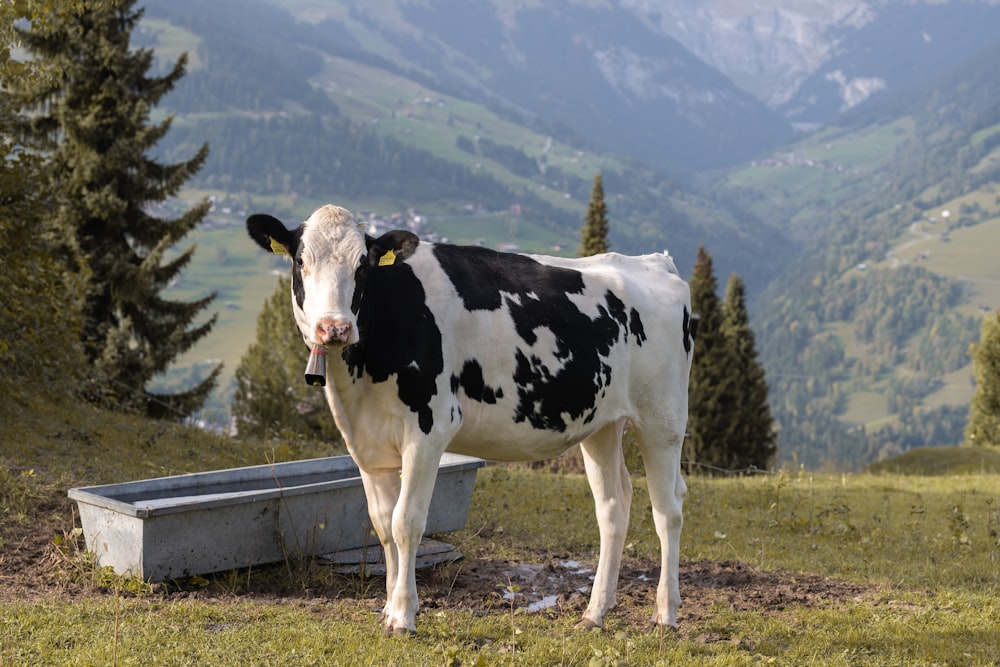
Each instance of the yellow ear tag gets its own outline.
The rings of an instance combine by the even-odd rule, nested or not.
[[[272,252],[276,254],[283,255],[288,255],[287,247],[276,240],[275,238],[268,236],[270,243],[270,247]]]
[[[382,255],[378,262],[378,266],[389,266],[394,264],[396,259],[395,252],[391,249]]]

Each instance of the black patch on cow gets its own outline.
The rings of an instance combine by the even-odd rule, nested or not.
[[[497,400],[503,398],[503,388],[494,388],[486,385],[481,365],[476,360],[467,360],[464,364],[460,376],[453,375],[451,379],[452,392],[456,394],[460,386],[468,398],[482,403],[495,404]]]
[[[569,296],[584,293],[584,279],[580,271],[544,265],[526,256],[500,253],[482,248],[434,245],[434,253],[468,310],[498,310],[506,303],[518,336],[526,345],[514,344],[515,370],[513,380],[517,387],[518,401],[513,417],[516,422],[528,421],[535,428],[563,432],[567,427],[565,418],[593,420],[597,401],[612,380],[612,369],[605,360],[612,349],[628,332],[627,308],[619,296],[608,289],[596,309],[598,314],[594,319],[579,310]],[[559,364],[551,368],[529,348],[537,343],[539,328],[551,330],[555,340],[554,355]]]
[[[302,274],[302,248],[299,246],[293,259],[291,284],[293,296],[300,310],[304,309],[304,303],[305,295],[304,284]]]
[[[682,325],[683,339],[683,345],[686,353],[690,353],[693,341],[696,337],[697,329],[699,318],[697,314],[691,316],[686,305],[683,307],[683,321]]]
[[[343,357],[354,377],[361,378],[366,372],[375,383],[384,382],[395,373],[399,399],[417,414],[420,428],[425,434],[430,433],[434,422],[429,400],[437,393],[436,382],[443,370],[442,337],[434,317],[426,304],[426,296],[423,286],[407,263],[397,262],[389,266],[373,266],[363,260],[355,274],[356,286],[352,301],[352,309],[358,317],[360,341],[344,350]]]
[[[631,334],[635,336],[637,344],[641,347],[647,338],[645,333],[644,328],[639,312],[634,308],[630,309],[629,326],[629,330]]]
[[[581,294],[584,288],[582,275],[578,271],[544,265],[526,256],[503,253],[475,246],[435,245],[434,253],[451,280],[463,301],[466,310],[498,310],[501,306],[502,293],[519,297],[524,302],[532,293],[536,295],[535,301],[545,301],[545,295]]]

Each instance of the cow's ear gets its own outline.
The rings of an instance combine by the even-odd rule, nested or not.
[[[287,229],[283,223],[275,217],[265,214],[254,214],[248,218],[246,224],[249,235],[260,247],[272,253],[293,256],[295,252],[297,243],[297,235],[292,231]]]
[[[387,266],[392,265],[399,261],[404,261],[413,255],[419,243],[419,238],[412,232],[405,230],[394,230],[384,234],[376,239],[366,235],[366,243],[368,247],[369,263],[373,266]]]

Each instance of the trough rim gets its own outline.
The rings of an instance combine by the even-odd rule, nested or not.
[[[335,456],[183,474],[118,483],[70,488],[67,496],[76,502],[109,510],[123,515],[143,519],[187,511],[266,501],[314,493],[321,493],[360,484],[358,467],[350,455]],[[266,489],[254,489],[219,493],[208,499],[194,495],[183,495],[183,490],[208,486],[214,482],[237,483],[276,479],[280,482],[278,487]],[[452,473],[477,469],[486,465],[486,461],[480,458],[447,452],[441,458],[438,471]],[[353,475],[313,483],[284,486],[280,485],[281,476],[334,474],[353,471]],[[118,499],[124,495],[134,494],[139,489],[151,491],[149,496],[155,498],[171,498],[154,494],[172,493],[178,501],[169,504],[143,505],[143,499],[130,502]]]

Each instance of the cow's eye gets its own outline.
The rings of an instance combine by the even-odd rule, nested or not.
[[[300,256],[295,258],[295,262],[297,266],[302,267],[304,263],[302,257]]]

